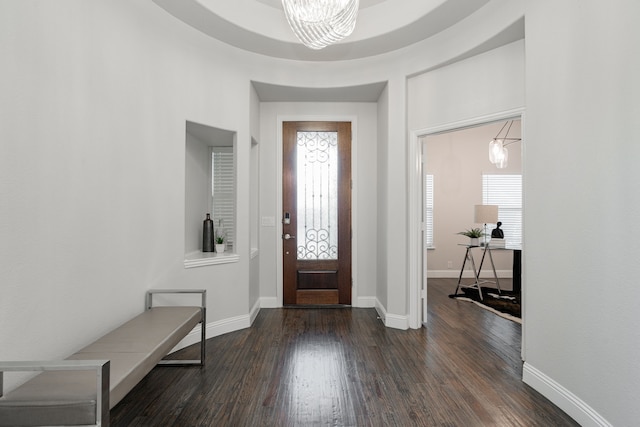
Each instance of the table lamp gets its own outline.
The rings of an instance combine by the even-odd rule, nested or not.
[[[498,222],[498,205],[475,205],[474,214],[475,223],[484,223],[484,246],[488,245],[487,244],[487,223],[491,223],[494,224]]]

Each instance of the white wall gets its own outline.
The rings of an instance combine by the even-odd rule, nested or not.
[[[412,77],[408,83],[408,121],[409,131],[426,130],[439,126],[446,125],[505,111],[521,108],[525,105],[524,91],[525,81],[524,65],[525,61],[524,41],[518,41],[459,62]]]
[[[395,76],[388,81],[388,118],[386,123],[388,134],[386,138],[386,158],[382,160],[386,174],[385,179],[385,188],[386,205],[383,206],[385,222],[380,222],[380,229],[383,235],[386,277],[380,279],[386,281],[387,295],[386,313],[384,315],[385,325],[401,329],[408,328],[409,301],[407,246],[408,234],[407,216],[407,172],[406,168],[407,150],[406,125],[407,83],[405,77],[400,78]]]
[[[249,303],[251,308],[260,302],[260,293],[259,246],[259,235],[260,225],[259,212],[260,176],[260,146],[257,142],[251,147],[250,170],[250,234],[251,262],[250,289],[250,298]]]
[[[252,84],[250,84],[250,131],[252,142],[250,153],[249,180],[250,185],[249,196],[250,200],[249,205],[249,218],[251,262],[249,306],[250,310],[260,305],[260,255],[259,251],[260,217],[260,154],[261,150],[260,141],[260,102],[256,91]],[[255,315],[258,313],[251,313]]]
[[[640,170],[637,165],[640,154],[640,145],[637,140],[640,133],[640,56],[638,52],[640,4],[634,0],[572,2],[549,0],[527,1],[526,52],[527,95],[525,173],[526,250],[523,255],[526,271],[526,312],[527,358],[525,380],[564,408],[584,425],[632,426],[638,424],[640,413],[637,397],[640,393],[640,336],[638,332],[640,291],[637,280],[640,275],[640,242],[636,237],[640,229]],[[596,412],[576,411],[572,398]],[[548,244],[549,235],[557,244]]]
[[[1,78],[0,177],[0,360],[60,358],[67,355],[143,310],[145,289],[166,287],[207,288],[211,333],[219,321],[233,319],[235,328],[248,323],[248,234],[239,236],[240,262],[185,270],[183,264],[185,245],[185,124],[188,120],[238,132],[240,151],[238,186],[242,194],[248,194],[249,100],[248,78],[238,69],[219,66],[234,59],[230,49],[211,50],[216,44],[183,25],[150,2],[107,1],[1,2],[0,7],[0,58]],[[248,229],[248,196],[238,201],[239,228]],[[233,93],[221,102],[220,94]]]
[[[408,222],[407,229],[407,289],[407,307],[413,310],[409,311],[408,323],[413,327],[418,327],[426,316],[419,316],[421,306],[427,306],[416,297],[424,285],[421,280],[423,273],[422,261],[424,254],[421,239],[421,210],[422,206],[421,181],[421,137],[519,115],[524,107],[524,94],[521,88],[524,83],[524,42],[517,41],[474,57],[416,75],[407,80],[407,104],[408,141],[405,161],[406,177],[405,190]],[[494,67],[508,67],[511,73],[492,73]],[[470,79],[475,85],[467,84]],[[425,254],[428,260],[430,250]]]
[[[407,166],[407,121],[412,109],[407,98],[408,88],[407,78],[427,70],[434,70],[472,52],[481,51],[500,37],[502,32],[521,19],[523,15],[523,2],[519,0],[493,0],[477,13],[438,35],[404,49],[384,55],[352,61],[340,61],[332,63],[286,61],[270,58],[260,58],[261,66],[250,66],[251,80],[279,85],[306,88],[343,87],[384,81],[388,84],[384,101],[388,107],[383,125],[386,134],[380,136],[380,144],[387,144],[382,150],[388,155],[379,162],[384,188],[377,189],[385,201],[377,206],[380,235],[377,245],[382,263],[378,265],[378,300],[383,306],[379,310],[385,313],[385,325],[400,328],[409,328],[409,304],[412,297],[409,293],[408,251]],[[482,106],[492,105],[487,99],[470,112],[486,114],[494,110],[486,111]],[[455,87],[460,81],[452,79],[446,83]],[[270,265],[272,261],[262,259],[261,266]],[[268,196],[261,196],[261,205],[268,202]],[[268,277],[275,272],[260,269]],[[448,99],[444,96],[440,101],[446,104]],[[271,256],[261,252],[261,257]],[[491,74],[490,70],[486,68],[485,73]]]
[[[275,217],[275,226],[262,226],[260,234],[261,282],[261,296],[276,305],[282,305],[281,280],[282,246],[280,236],[282,232],[281,222],[282,216],[281,206],[282,194],[281,126],[283,121],[302,120],[335,120],[352,122],[352,172],[353,180],[352,199],[353,257],[354,297],[352,302],[353,306],[374,306],[376,291],[376,270],[371,268],[372,262],[377,256],[378,227],[377,222],[377,136],[376,131],[377,105],[373,103],[296,103],[264,102],[261,106],[261,151],[266,154],[261,157],[260,171],[261,193],[261,217]]]
[[[378,227],[382,227],[389,223],[388,212],[388,192],[386,184],[388,175],[388,168],[386,159],[388,159],[389,133],[388,113],[389,109],[389,90],[386,86],[378,99],[377,130],[379,143],[377,149],[377,170],[378,203],[376,208],[378,219]],[[377,244],[376,271],[377,276],[376,289],[377,300],[380,305],[379,310],[385,310],[388,305],[388,300],[387,296],[389,291],[387,261],[387,253],[389,248],[389,244],[386,233],[379,233]]]
[[[231,322],[235,329],[247,324],[253,304],[249,265],[250,149],[257,123],[251,119],[251,81],[303,87],[340,87],[385,81],[390,83],[371,113],[371,127],[377,131],[377,145],[358,179],[372,178],[378,198],[361,224],[378,228],[371,247],[386,245],[375,254],[359,247],[358,260],[377,260],[357,267],[361,295],[374,295],[398,324],[408,312],[407,231],[407,131],[426,129],[524,106],[523,87],[528,91],[525,124],[525,241],[524,264],[526,353],[525,380],[577,417],[588,409],[615,425],[633,425],[640,416],[634,397],[640,393],[638,365],[634,358],[640,351],[637,310],[638,242],[634,237],[640,205],[636,196],[640,181],[635,162],[638,154],[638,86],[633,84],[640,73],[633,19],[640,15],[636,1],[595,2],[494,0],[454,28],[404,50],[358,61],[323,64],[276,60],[238,51],[208,38],[176,20],[150,2],[65,0],[0,2],[0,93],[0,148],[0,343],[0,360],[62,358],[141,310],[144,291],[151,287],[207,287],[211,332],[220,332],[219,322]],[[188,120],[238,132],[239,263],[184,270],[184,122]],[[472,50],[521,17],[526,3],[527,52],[518,42],[446,67],[440,66]],[[273,297],[277,266],[274,252],[264,251],[279,236],[260,228],[260,297]],[[260,195],[260,212],[277,212],[270,183]],[[278,154],[264,148],[260,130],[260,166],[275,162]],[[557,245],[548,245],[545,232],[550,227],[562,236]],[[371,189],[357,182],[364,198]],[[274,180],[274,174],[261,171],[261,178]]]
[[[361,149],[358,178],[368,182],[357,183],[362,229],[382,230],[372,242],[362,231],[357,255],[359,296],[376,296],[388,312],[401,318],[407,314],[405,171],[406,110],[406,76],[441,64],[476,48],[521,17],[521,2],[494,0],[477,14],[433,39],[387,55],[350,62],[322,64],[278,60],[240,51],[209,38],[178,21],[151,2],[66,0],[60,1],[0,2],[0,65],[2,69],[0,112],[3,124],[0,128],[0,273],[2,294],[0,305],[0,360],[64,357],[142,310],[144,291],[152,287],[195,287],[208,289],[208,335],[248,326],[254,305],[256,272],[250,265],[250,142],[259,126],[255,119],[256,95],[251,89],[251,81],[306,87],[341,87],[389,80],[379,111],[368,113],[370,129],[384,132],[370,153]],[[183,269],[185,246],[185,121],[191,121],[237,133],[238,201],[238,263]],[[274,283],[276,263],[273,252],[259,251],[259,280]],[[267,191],[260,193],[260,209],[268,213],[276,211]],[[261,165],[274,161],[276,154],[260,147]],[[260,285],[260,296],[272,297],[274,289]],[[375,254],[382,242],[394,246]],[[383,159],[375,159],[380,152],[389,154]]]
[[[185,254],[201,251],[203,244],[203,222],[206,217],[206,213],[211,213],[211,150],[209,144],[190,133],[187,123],[185,153]]]

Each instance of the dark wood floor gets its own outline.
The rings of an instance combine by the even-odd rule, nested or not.
[[[418,330],[401,331],[384,327],[374,309],[339,308],[327,309],[262,309],[251,328],[210,339],[207,343],[207,364],[205,368],[156,368],[111,411],[112,426],[123,426],[578,426],[567,415],[521,381],[522,371],[520,353],[521,325],[492,314],[471,303],[447,298],[456,286],[452,280],[430,280],[428,327]],[[196,358],[196,347],[191,347],[180,352]]]

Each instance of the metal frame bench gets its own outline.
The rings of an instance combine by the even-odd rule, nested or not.
[[[157,365],[172,366],[186,365],[203,366],[205,362],[206,336],[206,290],[159,289],[146,291],[145,311],[64,360],[52,361],[10,361],[0,362],[0,426],[47,426],[64,425],[104,427],[109,426],[109,411],[141,380]],[[199,323],[201,328],[200,360],[163,359]],[[153,306],[154,294],[201,294],[201,306]],[[3,397],[3,373],[11,371],[43,371]]]

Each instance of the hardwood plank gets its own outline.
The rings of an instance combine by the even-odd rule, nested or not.
[[[207,366],[203,368],[168,367],[156,368],[111,411],[112,426],[493,426],[578,426],[567,415],[521,381],[522,371],[520,352],[521,326],[469,303],[448,298],[455,288],[455,279],[434,279],[429,284],[428,328],[404,331],[384,327],[375,310],[351,308],[262,309],[251,328],[210,339],[207,344]],[[198,347],[192,346],[181,351],[182,356],[197,357]]]

